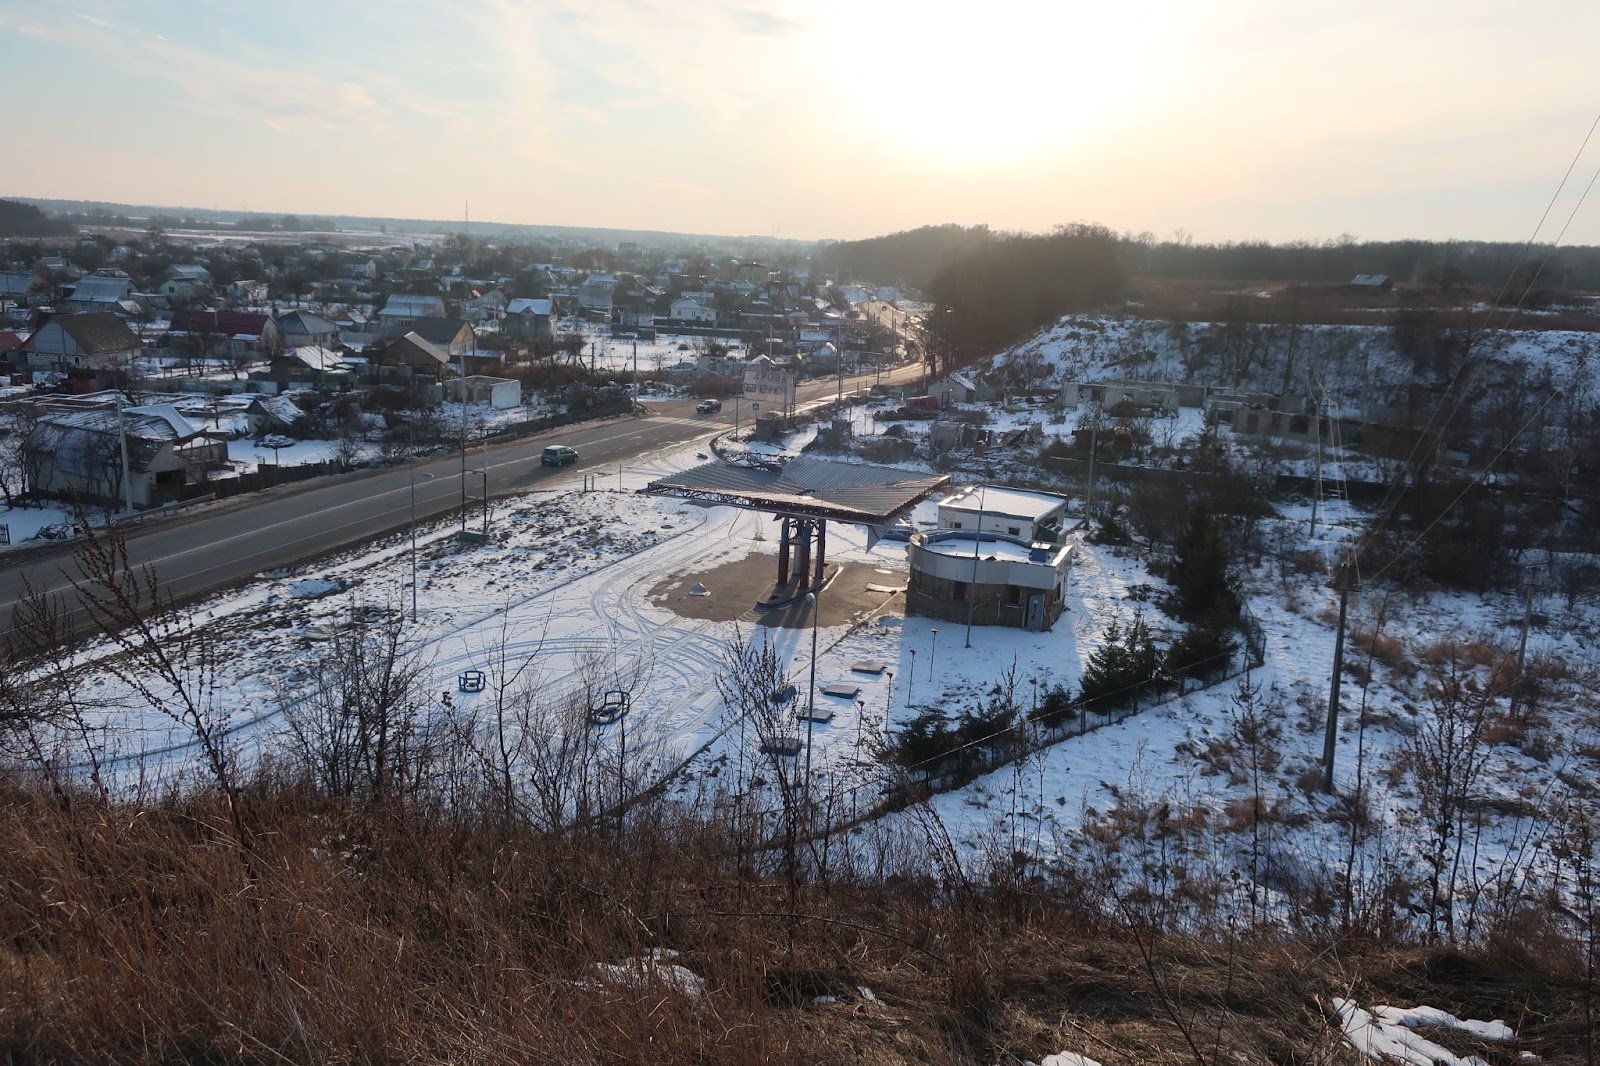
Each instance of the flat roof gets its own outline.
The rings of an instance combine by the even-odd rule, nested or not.
[[[949,475],[927,475],[895,468],[799,457],[779,467],[751,467],[716,461],[651,482],[643,493],[700,500],[780,513],[876,524],[887,521],[921,501],[949,482]]]
[[[1063,497],[1033,491],[992,486],[975,486],[966,489],[940,502],[940,506],[975,514],[980,512],[991,515],[1023,518],[1037,521],[1064,507],[1068,501]]]
[[[981,560],[996,560],[1016,562],[1028,562],[1032,560],[1032,553],[1029,546],[1006,540],[986,538],[976,542],[972,536],[960,536],[958,530],[956,535],[943,535],[937,540],[926,540],[920,544],[921,548],[931,553],[955,557],[973,558],[974,554]]]

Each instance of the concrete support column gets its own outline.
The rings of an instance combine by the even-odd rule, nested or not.
[[[796,526],[799,539],[798,552],[797,574],[799,583],[798,588],[803,590],[809,588],[811,583],[810,567],[811,563],[811,549],[812,521],[804,519],[796,519]]]
[[[815,523],[816,549],[814,580],[815,585],[820,588],[823,582],[825,559],[825,530],[826,524],[825,520],[820,519]]]
[[[788,585],[790,574],[791,529],[791,519],[786,516],[781,519],[778,570],[778,585],[783,586]]]

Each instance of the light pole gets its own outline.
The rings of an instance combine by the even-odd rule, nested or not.
[[[434,475],[430,473],[414,473],[410,479],[410,555],[412,618],[413,624],[418,620],[416,542],[416,485],[418,481],[432,480]]]
[[[812,755],[812,738],[815,715],[815,706],[817,642],[818,599],[814,592],[808,592],[805,598],[812,614],[812,648],[809,675],[809,685],[806,738],[805,781],[806,797],[809,804],[810,798]]]
[[[910,649],[911,661],[911,668],[908,673],[907,680],[906,703],[908,711],[911,709],[911,702],[914,685],[916,656],[917,656],[917,648]]]
[[[971,636],[979,576],[979,558],[981,547],[982,523],[984,516],[984,505],[986,501],[986,485],[980,485],[980,504],[977,521],[977,527],[974,533],[973,568],[972,577],[967,589],[968,605],[965,642],[965,648],[971,649]]]
[[[894,676],[894,671],[886,671],[887,681],[887,687],[885,708],[884,735],[886,740],[892,732],[892,687]]]
[[[931,636],[929,680],[931,683],[934,675],[934,667],[936,655],[938,627],[931,628]]]

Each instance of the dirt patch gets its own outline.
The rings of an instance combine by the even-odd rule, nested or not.
[[[786,628],[802,628],[811,624],[810,609],[803,599],[782,610],[757,611],[756,604],[774,595],[777,570],[776,552],[752,552],[741,559],[698,571],[683,570],[664,579],[648,591],[649,599],[685,618],[718,621],[743,619],[765,625]],[[907,575],[897,572],[885,573],[869,564],[842,564],[837,571],[829,564],[830,579],[820,596],[820,622],[824,627],[844,625],[861,613],[877,609],[891,593],[869,589],[869,585],[898,588],[903,586]],[[697,584],[707,590],[707,596],[691,594]]]

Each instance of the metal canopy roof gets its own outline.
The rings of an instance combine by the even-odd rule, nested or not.
[[[887,521],[922,500],[950,481],[949,475],[922,475],[895,468],[796,457],[780,469],[751,467],[714,462],[652,482],[643,491],[649,494],[694,499],[780,513],[875,524]]]

